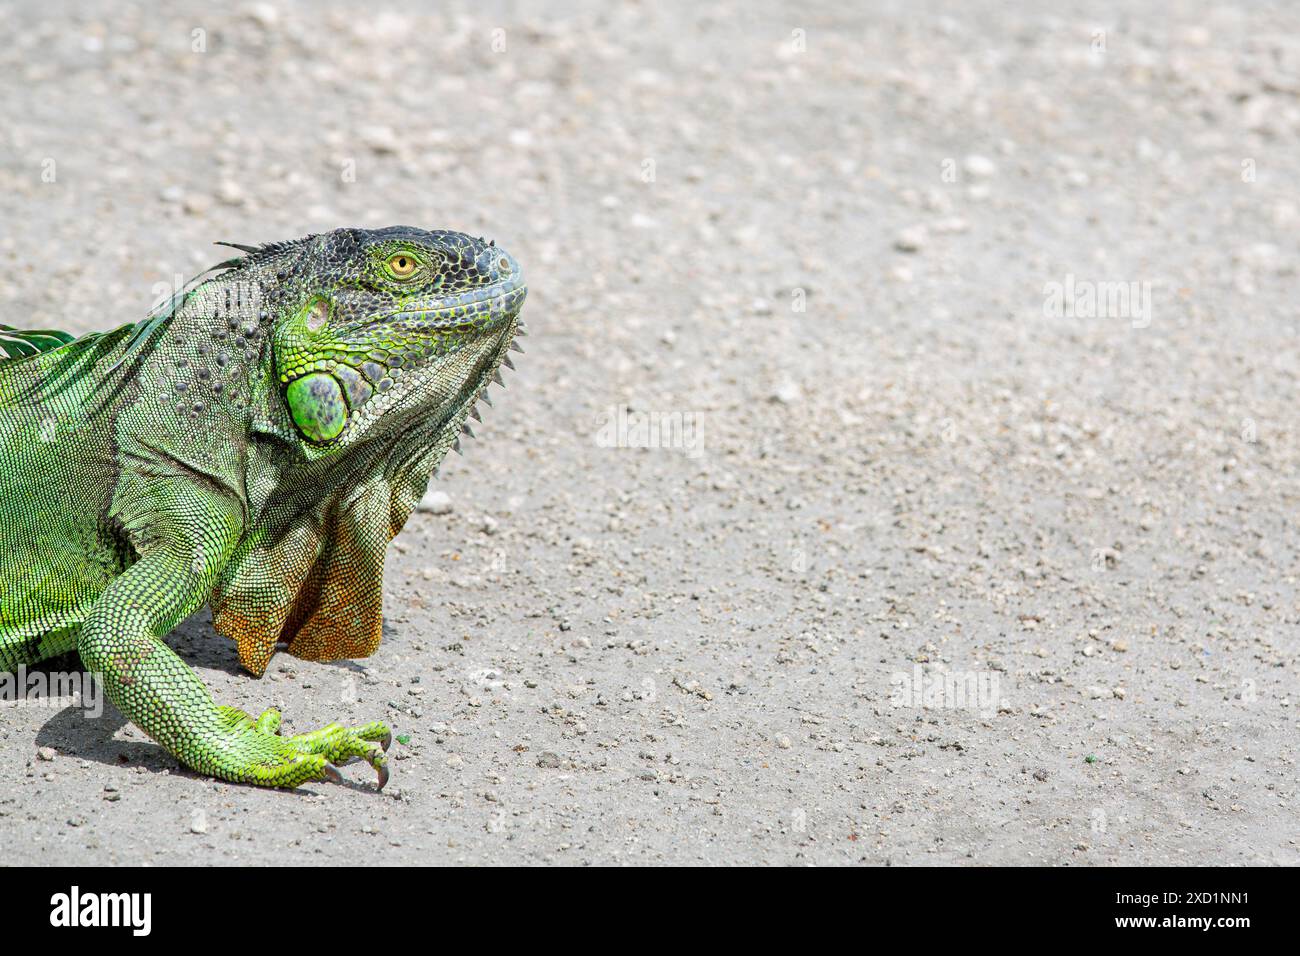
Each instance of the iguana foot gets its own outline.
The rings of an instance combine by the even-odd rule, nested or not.
[[[232,707],[220,707],[230,726],[229,745],[222,748],[224,758],[215,770],[207,766],[196,767],[227,779],[267,786],[295,787],[307,781],[323,779],[339,782],[343,779],[337,768],[364,758],[378,773],[377,789],[382,790],[389,778],[386,754],[392,735],[384,723],[376,721],[350,729],[336,722],[315,731],[287,737],[278,736],[282,717],[276,709],[268,709],[255,720],[245,712]]]

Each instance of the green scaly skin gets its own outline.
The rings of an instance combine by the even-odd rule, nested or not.
[[[76,649],[119,710],[184,764],[201,773],[237,782],[284,787],[339,776],[336,766],[364,758],[387,781],[388,729],[380,721],[349,729],[337,724],[296,736],[279,736],[280,714],[269,710],[258,718],[216,703],[200,679],[162,640],[181,620],[209,602],[216,630],[236,640],[243,665],[260,677],[278,646],[311,661],[367,656],[380,643],[383,555],[472,417],[522,328],[517,318],[526,293],[518,263],[494,244],[457,233],[395,227],[379,230],[349,229],[243,250],[138,324],[74,340],[64,333],[0,330],[0,672]]]

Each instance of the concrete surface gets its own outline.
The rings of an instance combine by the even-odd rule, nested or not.
[[[274,793],[197,778],[110,711],[97,720],[37,698],[0,711],[0,835],[4,863],[1287,864],[1300,862],[1297,798],[1297,235],[1300,207],[1300,7],[1268,2],[724,4],[405,4],[362,12],[355,3],[258,4],[219,14],[204,4],[74,4],[0,3],[0,322],[88,331],[139,319],[164,287],[220,258],[211,241],[269,242],[344,225],[412,224],[489,234],[518,256],[530,279],[528,351],[483,426],[391,549],[385,646],[367,661],[326,666],[278,657],[265,680],[249,679],[203,613],[171,638],[225,704],[283,707],[288,730],[383,717],[403,736],[383,795],[364,766],[346,770],[354,784]]]

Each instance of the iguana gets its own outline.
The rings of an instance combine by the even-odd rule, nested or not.
[[[289,788],[316,779],[341,780],[336,766],[364,758],[386,784],[389,729],[379,721],[349,729],[337,724],[295,736],[279,736],[280,715],[272,709],[257,717],[215,702],[203,682],[162,639],[182,620],[208,602],[216,631],[235,640],[243,667],[260,677],[277,648],[316,662],[369,656],[381,640],[382,576],[386,546],[404,525],[445,455],[459,442],[516,345],[526,288],[518,263],[497,245],[459,233],[394,227],[376,230],[350,228],[256,247],[224,242],[243,253],[210,269],[138,323],[84,337],[0,327],[0,673],[75,649],[118,709],[188,768],[230,781]]]

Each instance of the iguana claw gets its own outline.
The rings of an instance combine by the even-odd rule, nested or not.
[[[389,775],[385,753],[392,734],[383,722],[376,721],[350,729],[338,723],[333,723],[319,730],[281,739],[302,753],[322,755],[327,760],[327,765],[338,776],[338,766],[342,766],[364,759],[376,770],[378,777],[377,789],[382,790],[388,781]]]

